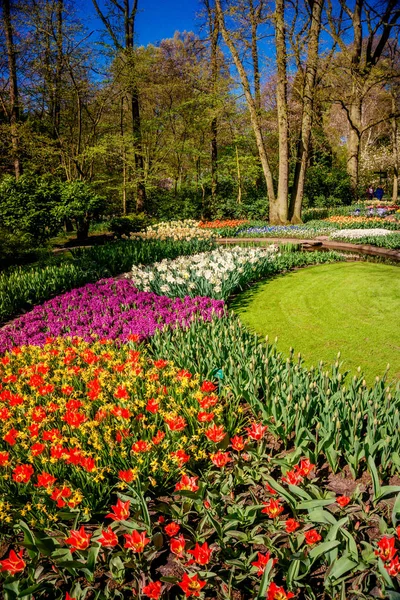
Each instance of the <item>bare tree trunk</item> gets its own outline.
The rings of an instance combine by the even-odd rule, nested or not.
[[[350,128],[348,142],[347,171],[350,177],[351,185],[354,197],[357,197],[358,193],[359,177],[359,158],[361,139],[362,117],[362,97],[357,95],[353,100],[349,110],[349,122]]]
[[[392,118],[392,136],[393,158],[394,163],[393,170],[393,181],[392,202],[397,205],[398,199],[398,181],[399,159],[398,134],[398,127],[396,115],[397,107],[396,98],[392,95],[392,111],[394,116]]]
[[[122,169],[123,173],[122,198],[122,203],[123,215],[127,215],[127,172],[126,155],[126,151],[124,137],[124,98],[122,95],[121,99],[120,122],[120,131],[122,142]]]
[[[112,7],[113,17],[117,16],[119,23],[114,27],[115,20],[106,15],[99,6],[98,0],[92,0],[96,11],[104,26],[111,38],[117,51],[121,53],[125,51],[130,70],[134,65],[134,32],[135,20],[138,8],[138,0],[132,0],[132,7],[129,0],[110,0]],[[143,211],[146,207],[146,191],[144,183],[144,161],[142,147],[141,125],[140,118],[140,108],[138,92],[136,84],[132,83],[129,90],[131,108],[132,124],[132,129],[134,144],[135,173],[137,181],[136,208],[137,212]],[[119,39],[119,27],[124,33],[124,46]]]
[[[289,149],[288,126],[287,85],[287,66],[286,43],[285,25],[284,6],[285,0],[276,0],[275,13],[275,32],[276,40],[277,72],[278,76],[277,85],[277,102],[279,145],[279,167],[278,190],[276,204],[276,216],[273,222],[270,215],[270,221],[277,224],[283,224],[287,223],[288,215],[288,196],[289,174]]]
[[[217,202],[218,184],[218,170],[217,166],[218,156],[218,120],[215,115],[211,121],[210,128],[211,140],[210,144],[211,176],[211,207],[209,201],[207,204],[205,195],[203,192],[203,217],[207,219],[211,217],[212,209],[216,207]],[[218,54],[219,32],[219,23],[215,12],[212,8],[209,0],[204,0],[204,4],[206,8],[207,12],[211,54],[211,74],[213,93],[215,97],[217,90],[217,84],[219,73]]]
[[[237,203],[240,205],[242,201],[242,182],[240,164],[239,157],[238,148],[236,145],[236,154],[237,174],[238,188]]]
[[[234,62],[239,74],[249,110],[251,123],[254,133],[261,164],[266,182],[270,208],[270,218],[275,219],[276,211],[275,195],[273,182],[272,171],[269,162],[262,134],[261,125],[257,109],[255,100],[252,95],[250,84],[244,65],[240,58],[239,53],[234,43],[232,38],[226,28],[220,0],[216,0],[216,11],[222,36],[232,55]]]
[[[54,100],[54,130],[57,136],[60,134],[61,106],[61,84],[63,60],[63,0],[57,0],[56,13],[57,26],[56,37],[56,44],[57,48],[56,61],[55,95]]]
[[[20,158],[20,147],[18,125],[20,115],[19,104],[19,99],[16,64],[16,54],[13,39],[13,29],[11,20],[10,5],[10,0],[1,0],[0,4],[2,8],[4,26],[7,52],[9,76],[9,91],[10,105],[9,118],[11,139],[15,176],[17,180],[22,172],[22,168]]]
[[[303,102],[301,134],[297,148],[297,154],[295,167],[294,180],[289,209],[289,218],[293,224],[302,223],[301,214],[304,193],[304,187],[309,155],[311,134],[314,117],[314,105],[315,89],[318,60],[319,42],[321,27],[321,19],[324,0],[314,0],[312,10],[311,23],[309,33],[309,37],[303,96]]]

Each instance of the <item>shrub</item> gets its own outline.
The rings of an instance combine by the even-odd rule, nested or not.
[[[322,207],[327,208],[339,205],[351,204],[353,199],[352,190],[349,177],[345,169],[327,166],[322,164],[318,164],[307,169],[304,191],[304,206],[308,208],[311,207]]]
[[[61,198],[59,181],[46,177],[23,175],[17,180],[11,176],[5,176],[0,185],[0,226],[16,235],[21,232],[26,243],[27,235],[38,244],[42,243],[60,230],[61,219],[55,215],[54,210]]]
[[[126,236],[127,238],[132,233],[139,232],[147,227],[152,224],[152,219],[144,213],[139,214],[115,217],[111,219],[110,224],[110,228],[113,233],[118,237]]]
[[[103,211],[105,207],[105,199],[95,194],[90,185],[82,181],[72,181],[70,182],[65,182],[60,185],[60,202],[54,207],[53,212],[56,217],[60,220],[70,220],[75,222],[78,240],[85,240],[88,236],[91,221]]]

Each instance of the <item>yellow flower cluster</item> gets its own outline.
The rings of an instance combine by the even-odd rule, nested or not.
[[[120,346],[111,341],[101,340],[90,344],[76,338],[50,340],[43,348],[32,346],[15,348],[0,359],[0,521],[9,523],[20,517],[28,517],[40,525],[56,520],[58,511],[82,510],[87,515],[108,504],[113,485],[121,489],[139,481],[148,485],[167,485],[197,461],[204,461],[216,445],[203,433],[211,426],[224,426],[225,406],[215,393],[215,386],[210,382],[201,382],[198,377],[164,360],[152,360],[133,343]]]

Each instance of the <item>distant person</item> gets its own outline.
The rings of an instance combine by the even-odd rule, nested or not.
[[[380,184],[375,191],[374,195],[380,202],[382,199],[384,194],[384,190],[382,186]]]
[[[374,196],[374,189],[372,185],[371,185],[367,188],[366,192],[366,196],[368,200],[372,200]]]

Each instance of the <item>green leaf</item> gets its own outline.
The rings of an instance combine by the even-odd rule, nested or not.
[[[371,474],[373,486],[374,498],[375,501],[380,497],[381,493],[381,488],[379,476],[374,460],[372,456],[369,456],[368,461],[368,466]]]
[[[397,517],[400,513],[400,494],[397,495],[397,496],[393,507],[391,516],[392,520],[393,527],[395,528],[399,519]]]
[[[332,566],[328,573],[328,577],[334,585],[335,580],[339,579],[341,577],[346,573],[356,568],[358,564],[354,561],[350,560],[347,556],[343,556],[337,560]]]
[[[96,544],[91,547],[89,551],[86,565],[89,570],[93,573],[94,573],[96,567],[96,563],[97,559],[101,546],[100,544]]]
[[[273,559],[270,559],[267,564],[264,571],[262,579],[261,579],[259,591],[257,598],[258,600],[265,599],[267,589],[269,585],[271,578],[271,571],[273,567]]]
[[[333,502],[332,498],[328,499],[319,499],[307,501],[302,503],[298,504],[296,508],[299,510],[308,510],[320,507],[331,505],[333,504]]]
[[[309,517],[310,521],[318,523],[334,525],[338,524],[337,523],[337,521],[333,515],[329,512],[322,509],[316,509],[309,513]]]
[[[335,548],[340,545],[340,542],[336,540],[332,540],[334,541],[324,542],[316,546],[311,550],[309,554],[310,558],[315,559],[321,555],[327,553],[334,548]]]

